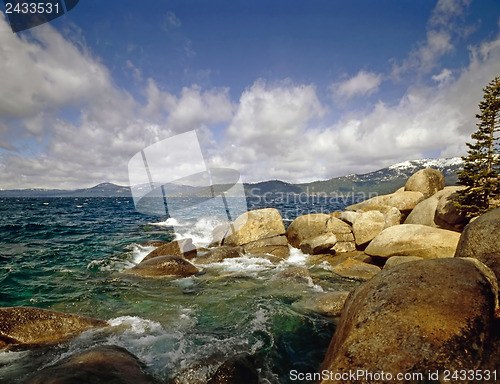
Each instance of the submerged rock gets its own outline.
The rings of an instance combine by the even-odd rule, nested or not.
[[[421,192],[425,198],[429,197],[439,191],[443,189],[445,185],[445,178],[443,173],[438,170],[430,168],[426,168],[419,171],[412,175],[408,180],[405,185],[405,191],[414,191]]]
[[[347,291],[337,291],[331,292],[321,293],[292,304],[292,307],[300,311],[314,312],[327,317],[336,317],[340,316],[344,304],[349,294]]]
[[[5,308],[0,308],[0,349],[11,346],[29,347],[44,344],[56,344],[73,337],[82,332],[93,328],[106,327],[108,324],[104,321],[87,317],[44,309],[28,307],[9,307]]]
[[[258,371],[252,358],[249,354],[245,353],[226,360],[222,365],[220,365],[212,378],[206,384],[258,384],[259,382]]]
[[[145,366],[133,355],[124,348],[116,346],[100,346],[87,351],[75,354],[64,359],[58,362],[53,366],[43,369],[30,379],[26,384],[79,384],[83,383],[100,384],[159,384],[159,382],[145,372]]]
[[[403,224],[385,229],[371,241],[365,251],[365,253],[371,256],[383,257],[400,256],[417,256],[428,259],[433,258],[438,258],[453,257],[460,237],[459,233],[442,229],[434,228],[425,225],[409,224]]]
[[[482,215],[466,226],[460,238],[455,255],[455,257],[469,257],[477,259],[492,269],[499,281],[500,279],[500,207]]]
[[[188,261],[177,256],[159,256],[152,259],[144,261],[130,269],[123,271],[123,273],[147,277],[169,276],[169,275],[185,277],[197,274],[201,271]]]
[[[335,333],[320,369],[338,373],[360,370],[364,372],[384,372],[392,374],[412,372],[425,374],[430,370],[475,370],[489,364],[490,356],[495,355],[490,338],[497,325],[494,315],[497,304],[497,286],[490,283],[491,279],[484,268],[477,268],[475,263],[465,259],[450,258],[444,259],[425,260],[402,264],[383,271],[351,292],[345,304]],[[342,383],[381,383],[380,379],[348,380]],[[445,383],[443,376],[432,382]],[[324,380],[320,383],[332,383],[337,381]]]
[[[374,265],[365,263],[352,258],[349,258],[341,263],[333,267],[333,272],[337,275],[341,277],[350,279],[355,280],[365,281],[370,279],[378,273],[379,273],[381,269]]]
[[[221,246],[209,250],[203,254],[199,254],[194,261],[197,264],[202,264],[217,263],[223,261],[224,259],[241,257],[243,255],[244,251],[242,247],[237,247]]]
[[[142,261],[144,261],[160,256],[166,256],[168,255],[173,256],[177,256],[188,259],[192,259],[196,257],[197,253],[197,248],[193,245],[191,237],[190,238],[182,239],[173,241],[162,245],[148,254]]]
[[[223,240],[223,245],[227,245],[234,246],[247,244],[259,240],[273,237],[283,235],[285,234],[285,228],[280,214],[278,210],[274,208],[265,208],[263,209],[253,210],[240,215],[234,222],[231,230]]]

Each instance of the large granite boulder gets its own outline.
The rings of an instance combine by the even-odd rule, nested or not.
[[[333,240],[332,234],[336,239],[336,243],[331,247],[329,252],[336,253],[348,252],[354,250],[354,236],[351,227],[343,221],[333,216],[324,214],[308,214],[296,218],[290,225],[286,234],[289,244],[296,248],[300,248],[303,243],[305,247],[304,241],[318,237],[318,239],[328,239]],[[327,249],[326,242],[323,248]],[[321,237],[319,237],[325,235],[327,236]],[[307,253],[312,253],[308,251]]]
[[[242,246],[245,251],[250,254],[268,254],[285,259],[290,255],[289,250],[288,241],[285,235],[280,235],[282,236],[277,236],[266,238],[259,240],[253,241]]]
[[[93,328],[104,327],[108,325],[105,321],[76,315],[38,308],[26,307],[9,307],[5,308],[0,308],[0,349],[11,346],[16,347],[26,347],[35,346],[43,344],[55,344],[73,337],[82,332]]]
[[[377,210],[362,212],[359,217],[355,221],[352,228],[354,233],[355,241],[358,246],[366,244],[374,238],[384,229],[386,225],[385,218],[384,214]]]
[[[240,215],[234,222],[228,234],[223,240],[223,245],[235,246],[240,245],[244,245],[252,242],[285,234],[285,228],[280,214],[278,210],[274,208],[265,208],[263,209],[253,210]]]
[[[176,276],[185,277],[197,274],[201,271],[188,261],[178,256],[158,256],[156,257],[142,262],[130,269],[123,271],[123,273],[136,275],[145,277]]]
[[[155,257],[168,255],[173,256],[177,256],[188,259],[194,259],[197,255],[197,249],[193,244],[191,238],[177,240],[161,245],[157,248],[149,253],[142,261],[145,261]]]
[[[394,193],[386,195],[380,195],[356,204],[350,205],[345,209],[349,211],[358,211],[367,209],[369,207],[379,207],[388,206],[397,208],[405,218],[417,204],[424,199],[423,193],[416,191],[409,191],[399,190]]]
[[[460,237],[459,233],[442,229],[429,227],[429,226],[413,224],[404,224],[391,227],[385,229],[372,240],[365,250],[366,255],[388,258],[392,256],[417,256],[428,259],[435,258],[453,257]]]
[[[405,185],[405,191],[412,191],[421,192],[425,198],[429,197],[439,191],[443,189],[445,185],[445,178],[442,172],[438,170],[430,168],[426,168],[419,171],[412,175],[408,180]]]
[[[301,243],[306,239],[325,234],[327,232],[326,227],[326,223],[329,219],[331,215],[323,214],[306,214],[298,217],[292,221],[286,232],[286,236],[290,245],[295,248],[299,248]]]
[[[496,282],[491,277],[492,272],[468,259],[451,258],[418,261],[399,265],[383,271],[351,292],[345,304],[339,321],[321,368],[336,375],[346,374],[344,380],[325,378],[319,383],[430,382],[427,373],[439,370],[441,374],[434,383],[445,383],[444,370],[474,370],[488,365],[490,357],[497,352],[492,350],[491,338],[497,324],[493,314],[498,303]],[[358,372],[380,373],[376,378],[363,377],[349,378],[349,372]],[[399,373],[422,374],[421,378],[413,375],[412,380],[395,377]],[[381,379],[380,372],[385,372],[386,381]],[[393,377],[387,380],[389,373]]]
[[[159,382],[150,375],[145,372],[145,365],[141,362],[133,355],[125,349],[117,346],[108,345],[96,347],[90,350],[78,353],[70,356],[58,362],[53,366],[42,369],[26,382],[26,384],[78,384],[82,383],[103,384],[159,384]]]
[[[419,203],[411,212],[405,220],[405,224],[419,224],[439,228],[454,230],[460,230],[465,222],[465,217],[457,211],[453,203],[456,198],[456,192],[462,187],[447,187]]]
[[[300,248],[303,253],[308,254],[314,254],[329,253],[330,249],[334,247],[337,242],[336,236],[332,233],[326,233],[321,235],[306,239],[300,243]]]
[[[500,207],[482,215],[467,225],[462,234],[456,250],[455,257],[471,257],[479,260],[493,270],[498,280],[500,280]]]

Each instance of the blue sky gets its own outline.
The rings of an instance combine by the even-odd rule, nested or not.
[[[241,172],[243,181],[250,182],[273,179],[302,182],[370,171],[401,161],[429,157],[449,157],[465,155],[465,145],[476,126],[475,116],[484,85],[500,74],[500,3],[495,0],[448,0],[430,1],[384,0],[377,1],[281,0],[118,1],[81,0],[72,11],[50,23],[13,35],[3,14],[0,18],[0,188],[77,188],[108,181],[128,185],[127,163],[141,149],[174,135],[197,128],[208,166],[233,168]]]

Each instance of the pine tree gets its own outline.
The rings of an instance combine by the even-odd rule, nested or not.
[[[470,136],[476,142],[466,143],[469,148],[467,156],[463,157],[464,167],[458,174],[459,184],[464,185],[464,189],[458,192],[458,198],[456,204],[457,209],[462,212],[469,218],[477,216],[485,212],[492,207],[492,203],[496,202],[500,197],[500,150],[498,141],[500,129],[500,77],[496,77],[483,90],[485,95],[479,105],[480,113],[475,116],[481,121],[477,124],[478,130]]]

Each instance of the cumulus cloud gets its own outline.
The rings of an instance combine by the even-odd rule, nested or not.
[[[342,100],[349,99],[355,96],[364,96],[369,95],[378,90],[379,86],[382,81],[382,76],[373,72],[369,72],[362,70],[354,76],[344,81],[332,84],[330,88],[336,100]]]

